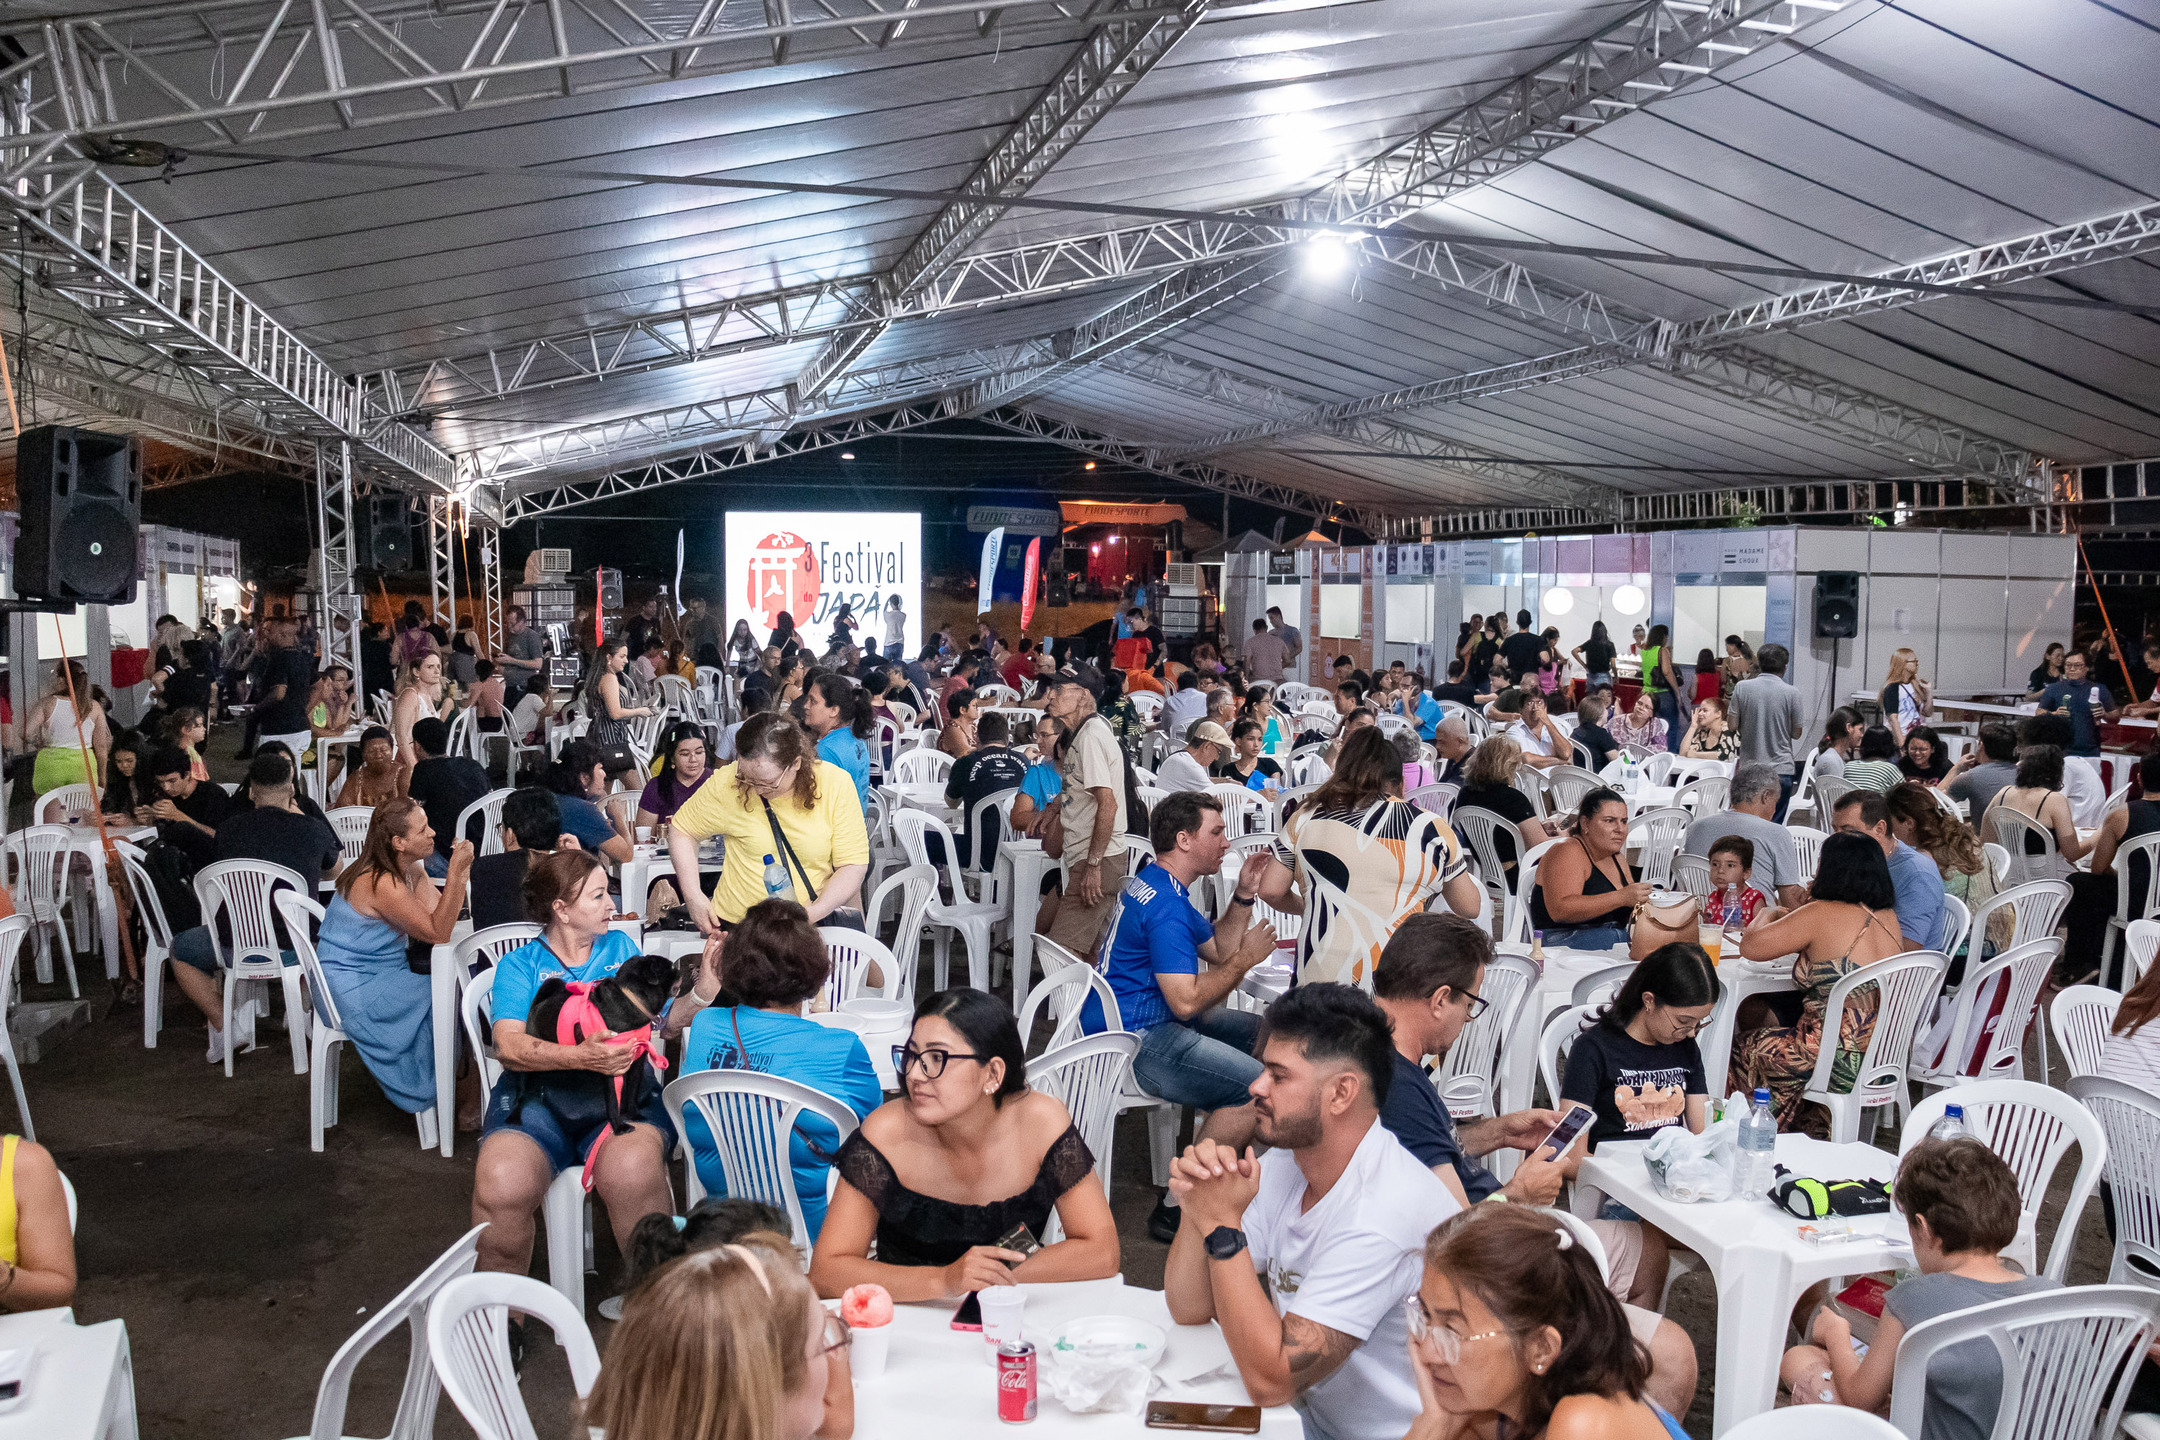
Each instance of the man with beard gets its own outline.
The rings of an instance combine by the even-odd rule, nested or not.
[[[1171,1314],[1180,1325],[1217,1321],[1253,1402],[1265,1406],[1297,1401],[1309,1430],[1337,1440],[1397,1440],[1411,1429],[1422,1408],[1408,1352],[1404,1301],[1419,1286],[1424,1236],[1461,1207],[1448,1188],[1378,1121],[1395,1067],[1388,1018],[1371,998],[1353,986],[1325,983],[1299,986],[1269,1005],[1264,1024],[1263,1073],[1251,1083],[1256,1138],[1273,1148],[1261,1157],[1202,1138],[1173,1163],[1169,1184],[1180,1200],[1181,1224],[1167,1260],[1164,1289]]]

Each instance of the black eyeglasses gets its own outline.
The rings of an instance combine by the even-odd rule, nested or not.
[[[926,1078],[933,1081],[940,1079],[951,1059],[963,1059],[985,1062],[992,1057],[974,1052],[951,1052],[939,1049],[919,1050],[909,1045],[893,1046],[893,1063],[898,1076],[904,1081],[911,1068],[920,1066]]]
[[[1465,990],[1460,992],[1468,1007],[1467,1017],[1468,1021],[1475,1021],[1487,1010],[1490,1002],[1475,991]]]

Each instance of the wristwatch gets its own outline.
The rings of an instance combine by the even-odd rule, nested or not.
[[[1208,1233],[1204,1242],[1206,1252],[1212,1260],[1230,1260],[1247,1249],[1247,1238],[1241,1230],[1226,1226],[1219,1226]]]

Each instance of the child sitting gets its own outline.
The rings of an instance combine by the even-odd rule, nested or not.
[[[1712,890],[1704,905],[1705,923],[1743,929],[1753,924],[1765,903],[1765,897],[1748,883],[1754,860],[1754,844],[1741,836],[1724,836],[1713,842],[1708,853]],[[1728,903],[1727,895],[1735,896],[1733,903]]]
[[[1998,1253],[2016,1238],[2021,1209],[2016,1179],[2007,1164],[1977,1139],[1919,1142],[1903,1157],[1894,1186],[1895,1201],[1906,1216],[1919,1275],[1889,1291],[1874,1337],[1863,1355],[1856,1352],[1848,1320],[1825,1307],[1816,1314],[1811,1333],[1814,1343],[1786,1351],[1780,1377],[1795,1404],[1832,1403],[1877,1412],[1888,1404],[1900,1340],[1913,1326],[1950,1312],[2060,1286],[2053,1278],[2027,1276],[2003,1264]],[[1929,1366],[1921,1440],[1958,1440],[1992,1434],[2001,1397],[2000,1361],[1986,1342],[1973,1342],[1944,1351]]]

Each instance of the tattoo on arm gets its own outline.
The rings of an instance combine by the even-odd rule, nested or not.
[[[1293,1387],[1302,1392],[1328,1378],[1344,1363],[1360,1342],[1350,1336],[1293,1314],[1283,1318],[1284,1353]]]

